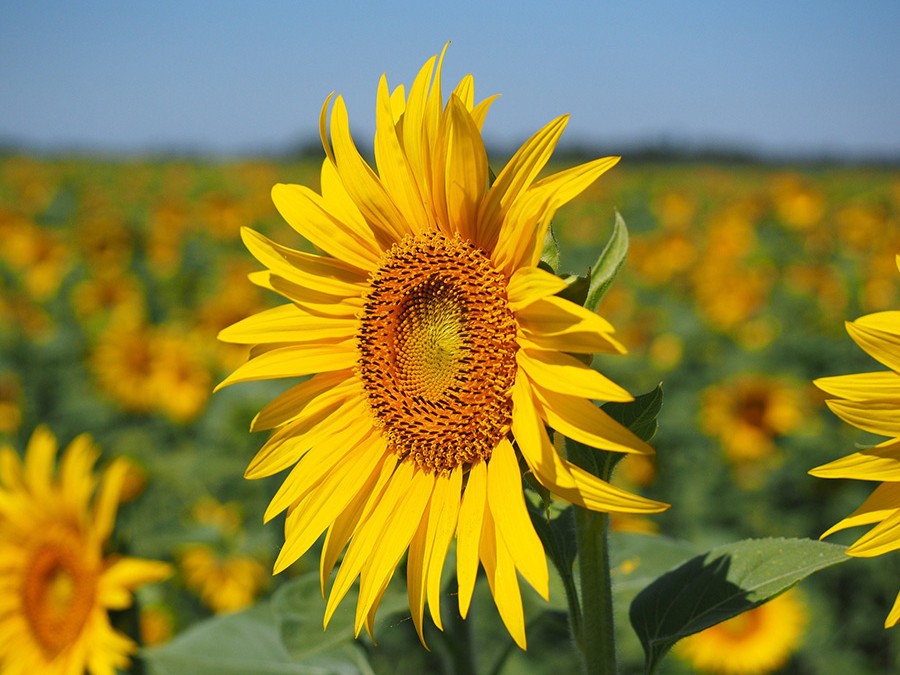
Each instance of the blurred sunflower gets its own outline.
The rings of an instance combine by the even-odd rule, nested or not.
[[[213,548],[204,544],[194,544],[184,549],[179,555],[179,562],[186,587],[197,594],[205,605],[216,613],[234,612],[249,606],[267,584],[268,579],[265,567],[255,558],[242,554],[219,556]]]
[[[136,646],[132,640],[112,628],[107,611],[124,609],[132,604],[132,591],[139,586],[169,577],[171,570],[166,563],[103,554],[113,528],[126,466],[117,460],[104,471],[95,495],[97,479],[92,470],[99,453],[86,435],[79,436],[67,447],[54,478],[57,443],[51,432],[42,427],[33,432],[23,462],[11,447],[0,450],[0,637],[0,664],[5,674],[43,674],[112,673],[127,666]]]
[[[683,639],[676,644],[674,652],[700,672],[724,675],[760,675],[773,672],[785,665],[793,652],[799,647],[807,620],[806,606],[795,591],[789,591],[768,602],[744,613]]]
[[[708,434],[719,439],[729,461],[737,465],[762,460],[772,456],[775,450],[775,439],[796,429],[804,421],[805,399],[795,386],[784,380],[762,375],[744,375],[727,382],[709,387],[703,392],[700,415],[702,428]]]
[[[354,630],[371,629],[379,600],[408,547],[407,580],[412,619],[421,639],[425,601],[440,628],[441,571],[455,533],[459,612],[467,615],[480,560],[504,624],[519,645],[525,647],[524,619],[517,570],[545,599],[549,591],[545,552],[529,518],[523,494],[520,458],[547,489],[578,505],[599,511],[659,512],[668,506],[615,488],[566,460],[553,447],[543,424],[595,448],[649,454],[652,449],[588,400],[631,401],[630,394],[568,353],[624,352],[608,323],[595,313],[557,296],[567,283],[537,267],[551,216],[619,160],[608,156],[535,181],[550,157],[568,119],[560,116],[534,135],[515,154],[492,183],[480,130],[493,97],[475,105],[472,76],[465,76],[444,104],[441,88],[441,61],[433,56],[419,72],[407,95],[402,85],[390,93],[385,76],[378,86],[375,149],[378,174],[365,162],[352,142],[344,99],[335,97],[328,129],[329,96],[319,119],[326,157],[321,170],[322,195],[303,186],[278,184],[271,191],[276,207],[294,229],[324,253],[320,256],[289,249],[245,228],[245,245],[269,270],[252,275],[254,281],[291,301],[237,323],[219,334],[224,341],[257,345],[247,363],[220,384],[315,374],[276,399],[255,417],[252,428],[277,430],[246,469],[246,478],[261,478],[294,466],[270,504],[266,520],[287,509],[285,544],[274,567],[277,573],[295,561],[327,530],[320,567],[323,590],[342,551],[347,547],[326,603],[325,625],[357,577],[361,577]]]
[[[151,326],[139,322],[129,321],[108,330],[101,335],[92,355],[91,366],[100,389],[124,409],[136,413],[161,412],[177,423],[184,423],[192,420],[202,411],[209,397],[211,378],[200,340],[189,332],[171,325]]]
[[[850,527],[876,524],[873,528],[847,549],[849,555],[861,557],[877,556],[900,548],[900,423],[900,311],[885,311],[867,315],[845,325],[850,336],[868,354],[890,369],[885,371],[820,378],[813,383],[834,398],[826,401],[829,408],[841,419],[867,432],[888,437],[886,441],[811,470],[812,475],[823,478],[845,478],[883,482],[856,511],[830,528],[822,537]],[[894,626],[900,619],[900,594],[885,622],[885,628]],[[895,261],[900,270],[900,255]]]

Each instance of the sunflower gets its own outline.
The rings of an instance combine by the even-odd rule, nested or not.
[[[787,380],[756,374],[746,374],[720,384],[709,387],[703,392],[700,416],[703,429],[708,434],[719,439],[729,461],[738,464],[759,461],[771,457],[776,450],[775,439],[796,430],[803,421],[805,402],[801,392]]]
[[[444,104],[441,88],[441,55],[424,64],[406,95],[402,85],[391,92],[383,75],[378,86],[374,151],[378,173],[365,162],[352,141],[343,98],[328,96],[320,114],[320,131],[326,157],[321,170],[321,195],[301,185],[276,184],[272,199],[285,220],[322,254],[294,251],[245,228],[241,234],[250,252],[269,269],[250,276],[255,282],[286,297],[288,303],[252,316],[222,331],[221,340],[255,345],[250,360],[220,384],[311,375],[266,406],[253,421],[252,430],[275,430],[244,473],[253,480],[293,467],[267,509],[266,520],[286,510],[285,544],[275,564],[276,574],[294,562],[327,530],[320,565],[323,592],[341,553],[346,549],[327,599],[325,625],[358,576],[360,583],[354,630],[371,629],[379,599],[408,548],[407,582],[412,619],[421,640],[425,602],[440,628],[441,571],[455,536],[459,612],[467,614],[480,561],[501,617],[517,644],[526,645],[518,572],[544,599],[549,595],[546,556],[525,507],[520,460],[547,489],[583,508],[633,513],[659,512],[668,506],[611,486],[572,463],[554,449],[544,424],[593,448],[650,455],[650,447],[588,400],[629,401],[633,396],[571,354],[624,353],[606,320],[558,295],[568,284],[538,266],[551,215],[619,161],[615,156],[599,159],[537,180],[568,120],[558,117],[530,138],[492,181],[480,129],[493,98],[475,104],[472,76],[464,77]]]
[[[900,311],[885,311],[867,315],[845,325],[850,336],[868,354],[890,369],[885,371],[822,378],[815,381],[816,386],[835,398],[826,401],[829,408],[839,417],[850,424],[873,434],[888,437],[886,441],[811,470],[812,475],[823,478],[846,478],[871,481],[883,481],[857,510],[824,533],[822,537],[850,527],[876,524],[873,528],[847,549],[849,555],[861,557],[877,556],[900,548],[900,408]],[[885,622],[885,628],[894,626],[900,619],[900,594]],[[900,270],[900,255],[895,261]]]
[[[773,672],[785,665],[792,654],[799,646],[807,620],[806,606],[795,591],[789,591],[766,603],[682,640],[675,646],[675,653],[689,662],[700,672],[724,675],[759,675]]]
[[[33,433],[23,462],[11,447],[0,450],[0,670],[8,675],[37,673],[75,675],[80,673],[109,674],[127,666],[136,646],[132,640],[112,628],[107,611],[124,609],[132,604],[132,591],[140,585],[168,577],[171,569],[163,562],[104,555],[104,547],[112,531],[126,466],[117,460],[101,475],[99,491],[94,495],[97,480],[92,470],[99,453],[86,435],[79,436],[66,449],[55,478],[53,468],[58,448],[53,434],[42,427]]]
[[[203,603],[215,613],[224,613],[237,611],[250,605],[264,588],[268,580],[265,566],[253,557],[238,553],[221,556],[210,546],[203,544],[192,544],[179,554],[179,561],[185,586],[200,597]]]

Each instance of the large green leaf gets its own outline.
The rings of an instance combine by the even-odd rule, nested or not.
[[[325,603],[321,596],[318,571],[310,571],[281,587],[274,596],[272,602],[282,641],[289,654],[296,660],[304,661],[323,653],[327,653],[354,639],[354,622],[356,603],[356,591],[351,591],[338,607],[329,623],[328,630],[323,630]],[[376,639],[380,625],[400,612],[409,615],[408,597],[402,585],[391,583],[379,603],[375,631]]]
[[[591,270],[590,277],[590,283],[587,298],[584,304],[589,309],[596,311],[597,307],[623,265],[625,260],[629,244],[628,232],[622,215],[617,212],[611,236]]]
[[[368,675],[371,671],[360,649],[352,644],[330,645],[328,649],[299,661],[290,653],[282,641],[278,623],[270,605],[265,603],[244,612],[211,618],[193,626],[166,645],[145,650],[141,654],[148,675],[297,675]]]
[[[630,614],[631,622],[645,650],[646,672],[652,673],[662,658],[678,640],[754,608],[773,598],[814,572],[846,560],[845,547],[807,539],[768,538],[741,541],[723,546],[696,557],[660,577],[638,594],[631,606]]]

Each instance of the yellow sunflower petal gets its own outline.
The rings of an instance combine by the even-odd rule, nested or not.
[[[400,462],[380,498],[368,514],[364,513],[341,564],[327,601],[324,623],[327,624],[340,601],[344,597],[357,576],[361,576],[361,585],[358,603],[356,628],[358,632],[383,579],[381,575],[389,572],[387,563],[396,555],[397,561],[411,540],[431,492],[431,488],[423,489],[429,480],[433,486],[433,477],[420,471],[410,462]]]
[[[513,391],[513,407],[512,430],[526,463],[539,481],[552,492],[572,503],[592,510],[628,513],[655,513],[669,508],[667,504],[646,499],[617,488],[563,459],[553,446],[535,410],[530,387],[524,380],[517,378]]]
[[[459,99],[466,111],[471,111],[474,106],[474,77],[470,74],[466,74],[460,81],[454,89],[452,95]]]
[[[872,557],[900,549],[900,510],[895,510],[895,512],[870,530],[846,550],[846,554],[858,557]]]
[[[524,577],[545,600],[549,598],[549,578],[545,552],[530,519],[524,498],[521,474],[513,447],[508,440],[502,439],[493,452],[487,467],[487,490],[488,502],[496,527],[499,541],[508,549],[509,554]]]
[[[430,198],[430,187],[427,181],[426,168],[428,164],[427,151],[427,145],[422,137],[424,124],[426,102],[431,84],[437,56],[433,56],[422,67],[411,85],[405,108],[402,131],[403,135],[403,147],[420,187],[420,193],[423,197]]]
[[[382,530],[372,542],[372,548],[364,563],[360,577],[360,586],[355,627],[355,633],[359,633],[370,610],[407,549],[433,491],[435,480],[435,475],[416,470],[413,475],[405,494],[398,503],[397,510],[390,514]]]
[[[514,260],[514,264],[526,264],[537,265],[540,259],[542,245],[545,239],[548,226],[558,208],[570,201],[582,192],[607,171],[619,162],[620,157],[605,157],[565,170],[541,180],[530,189],[537,194],[547,194],[546,199],[538,196],[537,200],[545,204],[539,227],[535,229],[525,250],[530,252],[530,257]]]
[[[299,185],[285,184],[276,184],[272,189],[272,199],[279,212],[288,224],[318,248],[343,261],[365,271],[373,269],[377,264],[380,254],[380,249],[371,230],[362,232],[357,223],[346,223],[333,216],[327,209],[321,198],[309,189]]]
[[[377,647],[374,636],[374,623],[377,611],[384,594],[393,576],[393,569],[386,579],[382,583],[380,588],[377,592],[365,619],[365,625],[367,633]]]
[[[335,92],[331,92],[326,98],[320,110],[319,121],[319,133],[321,142],[326,155],[326,162],[334,164],[334,155],[328,135],[328,127],[327,123],[330,104]]]
[[[364,292],[366,276],[364,272],[331,258],[295,250],[276,243],[259,233],[244,226],[241,230],[242,240],[250,253],[274,273],[291,282],[308,287],[319,292],[340,297],[360,296]]]
[[[607,321],[595,313],[557,296],[550,296],[535,301],[517,312],[521,332],[525,339],[541,349],[575,353],[625,353],[624,347],[611,336],[614,330]],[[523,347],[527,345],[520,341]]]
[[[900,594],[898,594],[895,599],[894,603],[890,612],[884,623],[884,627],[885,629],[893,627],[900,619]]]
[[[499,95],[492,95],[474,106],[471,110],[471,117],[480,131],[483,127],[486,117],[491,105],[499,98]]]
[[[451,96],[446,112],[447,126],[446,153],[442,159],[443,178],[448,222],[454,224],[454,228],[462,237],[478,240],[476,230],[478,208],[488,187],[488,165],[487,156],[480,132],[462,102],[455,96]]]
[[[816,386],[832,396],[857,401],[884,398],[891,398],[900,400],[900,374],[890,371],[874,372],[820,378],[813,381]]]
[[[322,164],[320,172],[321,194],[328,207],[328,211],[337,219],[348,224],[349,228],[353,230],[365,231],[370,228],[363,215],[344,185],[335,165],[327,157]]]
[[[400,125],[406,110],[406,103],[405,88],[403,84],[399,84],[391,93],[391,108],[393,115],[393,123],[396,125]],[[402,139],[402,134],[400,136]]]
[[[504,624],[518,646],[523,650],[527,648],[524,620],[524,614],[520,590],[514,562],[507,549],[500,540],[490,508],[486,508],[485,511],[479,552],[494,600]]]
[[[440,613],[441,583],[444,564],[448,550],[457,526],[461,502],[461,496],[463,469],[459,467],[447,475],[438,475],[433,500],[436,504],[437,517],[432,538],[427,569],[427,582],[426,587],[428,603],[432,619],[438,628],[442,628]]]
[[[81,434],[70,443],[59,464],[58,478],[61,491],[77,503],[88,503],[95,488],[95,479],[93,475],[93,468],[100,454],[89,435]]]
[[[251,424],[251,431],[257,431],[271,429],[309,414],[334,400],[346,398],[351,395],[359,393],[361,385],[351,371],[335,371],[318,374],[289,389],[265,406],[254,418]],[[315,401],[314,407],[307,407]]]
[[[392,106],[392,99],[389,93],[386,79],[383,75],[378,85],[375,143],[375,158],[381,179],[392,200],[403,213],[404,219],[413,234],[424,230],[434,223],[426,209],[414,174],[398,136]]]
[[[434,488],[424,515],[410,545],[407,567],[408,589],[412,618],[421,642],[425,645],[422,626],[426,596],[431,610],[431,615],[437,627],[442,628],[439,610],[441,574],[446,553],[456,527],[456,516],[459,510],[462,470],[455,470],[450,475],[440,474],[435,476]]]
[[[126,557],[121,557],[115,559],[103,572],[98,582],[97,589],[98,599],[100,603],[109,608],[119,610],[124,609],[132,605],[133,601],[132,591],[137,587],[146,584],[164,580],[172,575],[174,571],[171,565],[163,562]]]
[[[568,121],[568,116],[562,116],[553,120],[527,140],[517,151],[501,171],[480,207],[478,231],[487,250],[491,250],[497,247],[516,246],[523,237],[527,237],[531,232],[523,232],[517,229],[520,223],[506,221],[505,215],[520,196],[531,184],[549,160]]]
[[[487,497],[487,470],[484,461],[473,464],[468,475],[466,487],[462,497],[457,526],[457,546],[456,555],[457,561],[458,599],[460,615],[465,619],[469,608],[477,574],[479,557],[479,544],[481,540],[484,514]]]
[[[900,399],[890,400],[860,401],[830,400],[825,402],[836,415],[845,421],[859,428],[872,433],[892,437],[900,437]]]
[[[24,470],[23,475],[30,491],[39,496],[47,494],[50,489],[50,478],[53,474],[53,470],[58,448],[56,438],[48,428],[42,425],[35,429],[27,445],[23,466]]]
[[[287,304],[268,309],[246,318],[222,330],[217,339],[226,342],[244,344],[251,344],[297,341],[306,342],[331,339],[348,340],[355,335],[359,324],[355,317],[326,317],[308,313],[293,304]]]
[[[320,579],[322,596],[325,597],[328,579],[342,552],[359,524],[379,501],[394,471],[397,462],[387,454],[385,459],[371,475],[367,477],[366,482],[328,529],[320,560]]]
[[[275,474],[294,464],[320,439],[342,428],[348,421],[348,416],[353,415],[358,419],[366,420],[367,410],[357,397],[325,396],[319,397],[303,416],[285,426],[272,435],[255,456],[245,471],[244,477],[253,480]]]
[[[10,447],[5,447],[0,450],[0,486],[8,489],[11,491],[17,491],[24,488],[25,483],[24,476],[20,459],[17,453]]]
[[[536,300],[515,313],[525,328],[533,333],[550,334],[560,334],[578,331],[582,332],[613,333],[614,329],[610,323],[597,314],[581,306],[557,296],[548,296]]]
[[[372,228],[388,237],[389,241],[399,241],[406,233],[411,231],[411,227],[399,210],[379,178],[359,153],[351,137],[347,112],[342,97],[338,96],[333,106],[331,118],[331,133],[337,170],[347,191]],[[394,166],[381,167],[383,172],[394,170]]]
[[[517,270],[510,279],[507,289],[510,311],[517,312],[534,302],[543,298],[554,295],[567,288],[568,284],[562,279],[551,273],[536,267],[524,267]]]
[[[324,372],[349,369],[356,365],[358,356],[354,340],[336,343],[301,344],[278,348],[262,354],[239,367],[216,387],[215,391],[235,383],[271,379],[301,376]]]
[[[128,464],[123,458],[116,458],[105,471],[94,505],[93,532],[99,541],[105,541],[111,536],[115,523],[120,497],[128,469]]]
[[[412,621],[420,641],[427,648],[422,628],[426,595],[426,559],[429,548],[427,539],[431,518],[432,502],[428,503],[422,519],[410,543],[407,561],[407,591]]]
[[[576,495],[581,501],[569,500],[586,508],[597,511],[646,514],[659,513],[668,509],[670,505],[666,503],[642,497],[618,488],[571,463],[567,463],[567,467],[575,482],[576,488]],[[559,495],[568,499],[565,493]]]
[[[900,372],[900,311],[885,311],[870,314],[860,318],[853,322],[847,322],[846,327],[848,332],[854,341],[871,356],[896,372]]]
[[[848,478],[864,480],[900,481],[900,440],[894,440],[844,457],[808,471],[811,475],[822,478]]]
[[[834,533],[848,528],[880,522],[888,518],[900,509],[900,483],[891,483],[880,484],[865,501],[849,516],[840,521],[822,534],[819,538],[824,538]]]
[[[535,383],[532,387],[535,397],[541,408],[542,416],[550,426],[567,437],[595,448],[619,452],[645,454],[654,454],[653,448],[588,400],[548,390]]]
[[[349,451],[341,453],[341,461],[335,463],[327,473],[320,471],[321,479],[315,487],[298,500],[287,517],[285,525],[285,542],[274,565],[274,573],[279,573],[305,553],[344,510],[385,458],[387,449],[384,443],[373,442],[368,438],[351,446]],[[353,442],[346,439],[348,446]]]
[[[362,310],[364,303],[363,297],[346,297],[336,301],[335,297],[288,281],[269,272],[263,272],[259,275],[265,275],[264,286],[282,295],[293,302],[300,308],[312,314],[333,317],[356,318]],[[260,276],[256,279],[262,280]]]
[[[372,426],[368,421],[335,415],[336,420],[329,419],[330,424],[322,424],[312,429],[307,444],[310,448],[297,462],[274,495],[264,515],[264,522],[270,521],[273,517],[305,497],[310,491],[314,490],[320,481],[332,479],[334,475],[341,473],[337,466],[349,463],[348,457],[371,434]]]
[[[572,356],[561,352],[532,349],[520,349],[516,355],[517,362],[531,381],[547,390],[562,394],[604,401],[616,401],[623,402],[633,400],[633,396],[600,373]]]

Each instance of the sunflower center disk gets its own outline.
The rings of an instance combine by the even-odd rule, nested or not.
[[[22,589],[24,612],[36,638],[47,655],[53,657],[75,642],[85,623],[93,606],[98,576],[96,571],[82,558],[84,554],[82,538],[70,532],[50,531],[47,539],[35,552],[29,565]]]
[[[393,451],[402,459],[411,458],[425,471],[442,472],[489,458],[493,448],[508,431],[511,418],[510,392],[516,375],[516,321],[508,306],[505,277],[495,269],[486,255],[467,241],[435,233],[406,238],[386,252],[377,271],[373,273],[357,340],[361,356],[359,369],[375,419]]]

